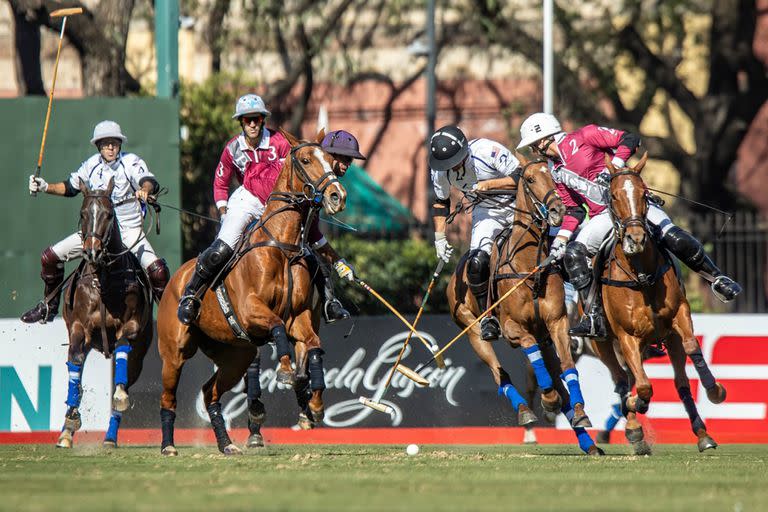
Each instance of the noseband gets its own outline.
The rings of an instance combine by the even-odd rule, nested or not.
[[[625,219],[619,219],[614,209],[609,190],[608,203],[609,212],[618,235],[619,240],[623,239],[626,229],[632,226],[638,226],[647,233],[646,220],[644,216],[638,215],[633,215]],[[630,169],[627,169],[611,174],[610,179],[611,181],[617,177],[622,176],[636,176],[641,180],[640,173]],[[643,197],[648,201],[645,194]]]
[[[306,142],[293,147],[290,152],[291,156],[292,167],[296,172],[303,183],[303,192],[306,198],[311,200],[314,205],[318,205],[322,202],[323,194],[328,187],[339,182],[338,177],[334,174],[332,170],[324,172],[316,181],[312,179],[296,156],[296,152],[300,149],[307,147],[314,147],[323,148],[319,143],[311,142]]]

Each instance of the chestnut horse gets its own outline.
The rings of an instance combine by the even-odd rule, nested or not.
[[[562,278],[559,273],[546,272],[522,286],[498,307],[503,334],[513,347],[522,346],[532,363],[538,383],[542,390],[542,403],[547,411],[558,413],[563,399],[570,402],[563,409],[577,433],[580,445],[585,452],[592,454],[600,453],[583,427],[590,426],[588,418],[584,411],[583,398],[570,406],[571,399],[560,379],[560,372],[575,368],[570,353],[569,327],[564,301],[564,290]],[[500,296],[528,275],[546,256],[549,244],[548,231],[550,226],[559,226],[565,214],[565,206],[557,194],[547,164],[541,160],[528,161],[520,155],[521,167],[515,210],[515,217],[511,229],[502,233],[503,241],[500,248],[495,242],[491,261],[493,270],[491,293]],[[518,414],[518,425],[528,425],[538,420],[512,384],[509,374],[503,369],[491,344],[481,339],[479,326],[475,324],[468,333],[471,346],[478,356],[488,367],[501,395],[509,398]],[[485,309],[485,305],[478,305],[468,286],[465,255],[460,262],[449,284],[447,292],[451,315],[459,327],[465,328]],[[557,354],[549,342],[538,344],[537,339],[554,339]]]
[[[123,412],[129,407],[128,389],[138,378],[141,372],[144,358],[153,336],[151,288],[137,260],[122,244],[116,222],[111,195],[115,182],[111,179],[106,190],[90,190],[87,184],[81,180],[80,187],[83,197],[80,213],[80,221],[84,260],[69,282],[69,287],[64,293],[63,315],[69,335],[68,366],[69,380],[65,423],[57,442],[57,447],[72,448],[74,434],[81,426],[80,405],[82,397],[81,376],[86,357],[93,347],[109,359],[114,354],[114,390],[110,423],[103,443],[105,447],[116,447],[118,431]]]
[[[184,287],[194,269],[195,260],[187,261],[171,278],[158,309],[158,345],[162,363],[163,392],[161,399],[162,443],[161,452],[165,455],[178,455],[173,439],[177,387],[183,366],[199,349],[216,364],[218,369],[202,389],[205,402],[220,452],[227,454],[242,453],[230,440],[221,411],[220,397],[242,378],[258,353],[258,348],[273,338],[280,361],[278,380],[302,389],[309,380],[312,391],[308,406],[317,422],[323,416],[322,392],[324,388],[321,341],[317,333],[318,319],[311,277],[303,257],[307,249],[305,240],[308,224],[321,207],[331,216],[345,209],[346,192],[331,169],[332,159],[317,142],[301,142],[283,131],[292,147],[290,157],[286,159],[259,223],[245,238],[245,249],[238,252],[239,259],[224,279],[234,312],[241,326],[253,342],[244,341],[234,335],[213,292],[208,290],[202,300],[200,317],[193,325],[186,326],[177,319],[176,309]],[[250,408],[249,421],[257,426],[263,419],[263,408]],[[291,368],[289,337],[295,341],[296,376]],[[252,429],[248,444],[258,446],[261,437],[257,429]]]
[[[725,388],[716,381],[703,357],[699,343],[694,334],[689,305],[670,256],[659,248],[649,233],[646,218],[648,208],[646,186],[640,174],[647,160],[647,152],[633,168],[616,169],[606,157],[607,166],[611,174],[609,200],[609,209],[614,225],[613,237],[614,245],[607,264],[602,272],[603,302],[609,326],[609,339],[613,343],[593,342],[596,352],[609,369],[622,399],[622,408],[627,414],[626,436],[637,453],[647,454],[651,451],[644,439],[642,427],[633,415],[646,413],[653,393],[652,386],[642,364],[644,351],[651,342],[664,341],[674,372],[674,381],[679,397],[688,413],[692,429],[697,438],[699,451],[717,447],[717,443],[708,435],[706,428],[696,409],[685,367],[686,355],[691,359],[711,403],[721,403],[726,397]],[[620,351],[635,380],[636,394],[630,396],[630,386],[627,374],[617,359],[614,348]]]

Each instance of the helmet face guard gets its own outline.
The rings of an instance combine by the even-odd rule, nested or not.
[[[429,164],[430,168],[436,171],[446,171],[456,166],[466,159],[469,155],[469,150],[467,138],[457,126],[449,125],[438,129],[432,136],[430,140],[430,147]]]

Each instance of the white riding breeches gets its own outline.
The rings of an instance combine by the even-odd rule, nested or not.
[[[494,209],[478,206],[472,212],[472,230],[471,235],[470,250],[480,249],[490,255],[491,253],[493,241],[500,232],[514,220],[514,210],[495,208]]]
[[[235,190],[229,199],[227,206],[227,213],[219,232],[217,238],[226,243],[230,248],[234,249],[240,240],[245,229],[249,223],[260,218],[264,211],[264,205],[259,198],[254,195],[242,186]]]
[[[143,232],[141,227],[120,228],[120,235],[124,245],[135,255],[144,269],[146,269],[159,258],[158,257]],[[62,240],[52,246],[52,249],[59,259],[66,262],[82,257],[83,253],[83,244],[82,237],[80,232],[76,232]]]
[[[595,255],[599,249],[603,241],[613,228],[612,221],[608,209],[590,219],[582,226],[575,239],[586,246],[590,255]],[[670,229],[675,226],[667,214],[659,207],[655,205],[650,205],[646,217],[648,224],[658,228],[662,237]]]

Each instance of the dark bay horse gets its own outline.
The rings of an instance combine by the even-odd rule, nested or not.
[[[107,190],[90,190],[85,182],[80,181],[80,189],[84,197],[80,212],[80,220],[84,261],[69,283],[69,289],[65,290],[63,314],[69,336],[68,366],[69,380],[65,423],[57,443],[57,447],[72,448],[74,434],[81,426],[80,405],[82,397],[81,379],[83,366],[90,349],[95,348],[108,358],[114,355],[114,390],[110,423],[103,444],[107,447],[117,447],[117,435],[122,414],[129,406],[128,389],[138,378],[143,366],[143,360],[153,336],[151,289],[138,262],[121,242],[111,199],[114,181],[110,180]]]
[[[245,375],[248,380],[259,377],[248,371],[258,352],[258,347],[274,339],[280,362],[278,380],[301,390],[308,381],[312,392],[307,404],[315,420],[321,419],[324,407],[322,400],[324,385],[321,342],[317,333],[319,318],[310,272],[303,256],[305,252],[304,239],[310,216],[322,207],[331,216],[345,209],[346,192],[332,171],[332,158],[322,150],[319,142],[301,142],[283,131],[292,146],[290,156],[286,159],[259,223],[247,238],[248,250],[240,253],[240,258],[224,279],[233,309],[242,327],[253,342],[244,341],[235,336],[225,317],[213,291],[209,290],[203,297],[200,316],[194,324],[187,326],[179,322],[175,312],[185,284],[193,271],[195,260],[188,261],[172,277],[161,301],[158,314],[158,344],[162,362],[163,393],[161,399],[161,417],[163,433],[161,452],[165,455],[178,455],[173,439],[177,388],[183,366],[199,349],[217,365],[218,369],[202,389],[205,402],[220,452],[227,454],[242,453],[230,440],[221,411],[220,397]],[[263,419],[263,408],[249,408],[249,422],[257,427]],[[289,336],[295,343],[296,375],[291,368]],[[259,431],[254,428],[248,443],[258,445]]]
[[[647,152],[633,168],[616,169],[606,157],[611,176],[609,200],[609,209],[614,225],[613,237],[615,241],[609,260],[602,273],[603,301],[609,326],[609,342],[597,342],[593,344],[602,361],[608,366],[623,402],[622,407],[627,415],[626,436],[637,453],[650,453],[650,448],[644,440],[643,428],[633,415],[647,413],[653,392],[651,384],[643,367],[643,354],[649,344],[662,341],[666,347],[674,372],[674,381],[679,397],[688,413],[692,429],[697,438],[699,451],[717,447],[717,443],[708,434],[704,423],[697,411],[685,370],[686,356],[692,361],[711,403],[720,403],[725,400],[725,388],[716,381],[703,357],[699,343],[694,334],[689,305],[682,287],[677,277],[671,258],[650,236],[646,219],[648,207],[646,186],[640,174],[647,160]],[[627,373],[620,365],[615,353],[615,349],[621,353],[635,381],[636,395],[630,395],[630,384]]]
[[[570,353],[570,343],[562,277],[557,272],[545,273],[518,289],[497,308],[504,336],[513,347],[522,346],[527,354],[539,385],[543,390],[542,403],[547,411],[559,412],[563,399],[569,402],[562,409],[576,431],[582,449],[589,454],[601,453],[583,428],[590,425],[581,399],[570,398],[561,381],[560,373],[575,369]],[[518,186],[514,221],[510,230],[502,234],[503,240],[500,247],[495,243],[491,260],[493,269],[491,293],[499,297],[525,277],[546,257],[549,245],[548,232],[550,226],[559,226],[565,213],[565,207],[557,193],[546,163],[538,160],[530,162],[520,155],[522,169]],[[503,369],[491,344],[481,339],[479,326],[475,325],[468,333],[472,348],[489,369],[500,394],[509,398],[518,414],[518,424],[525,425],[535,422],[536,418],[512,384],[509,374]],[[447,292],[451,314],[458,327],[465,328],[486,308],[478,305],[468,286],[465,256],[459,264],[449,284]],[[549,342],[538,344],[537,340],[553,339],[555,347]]]

